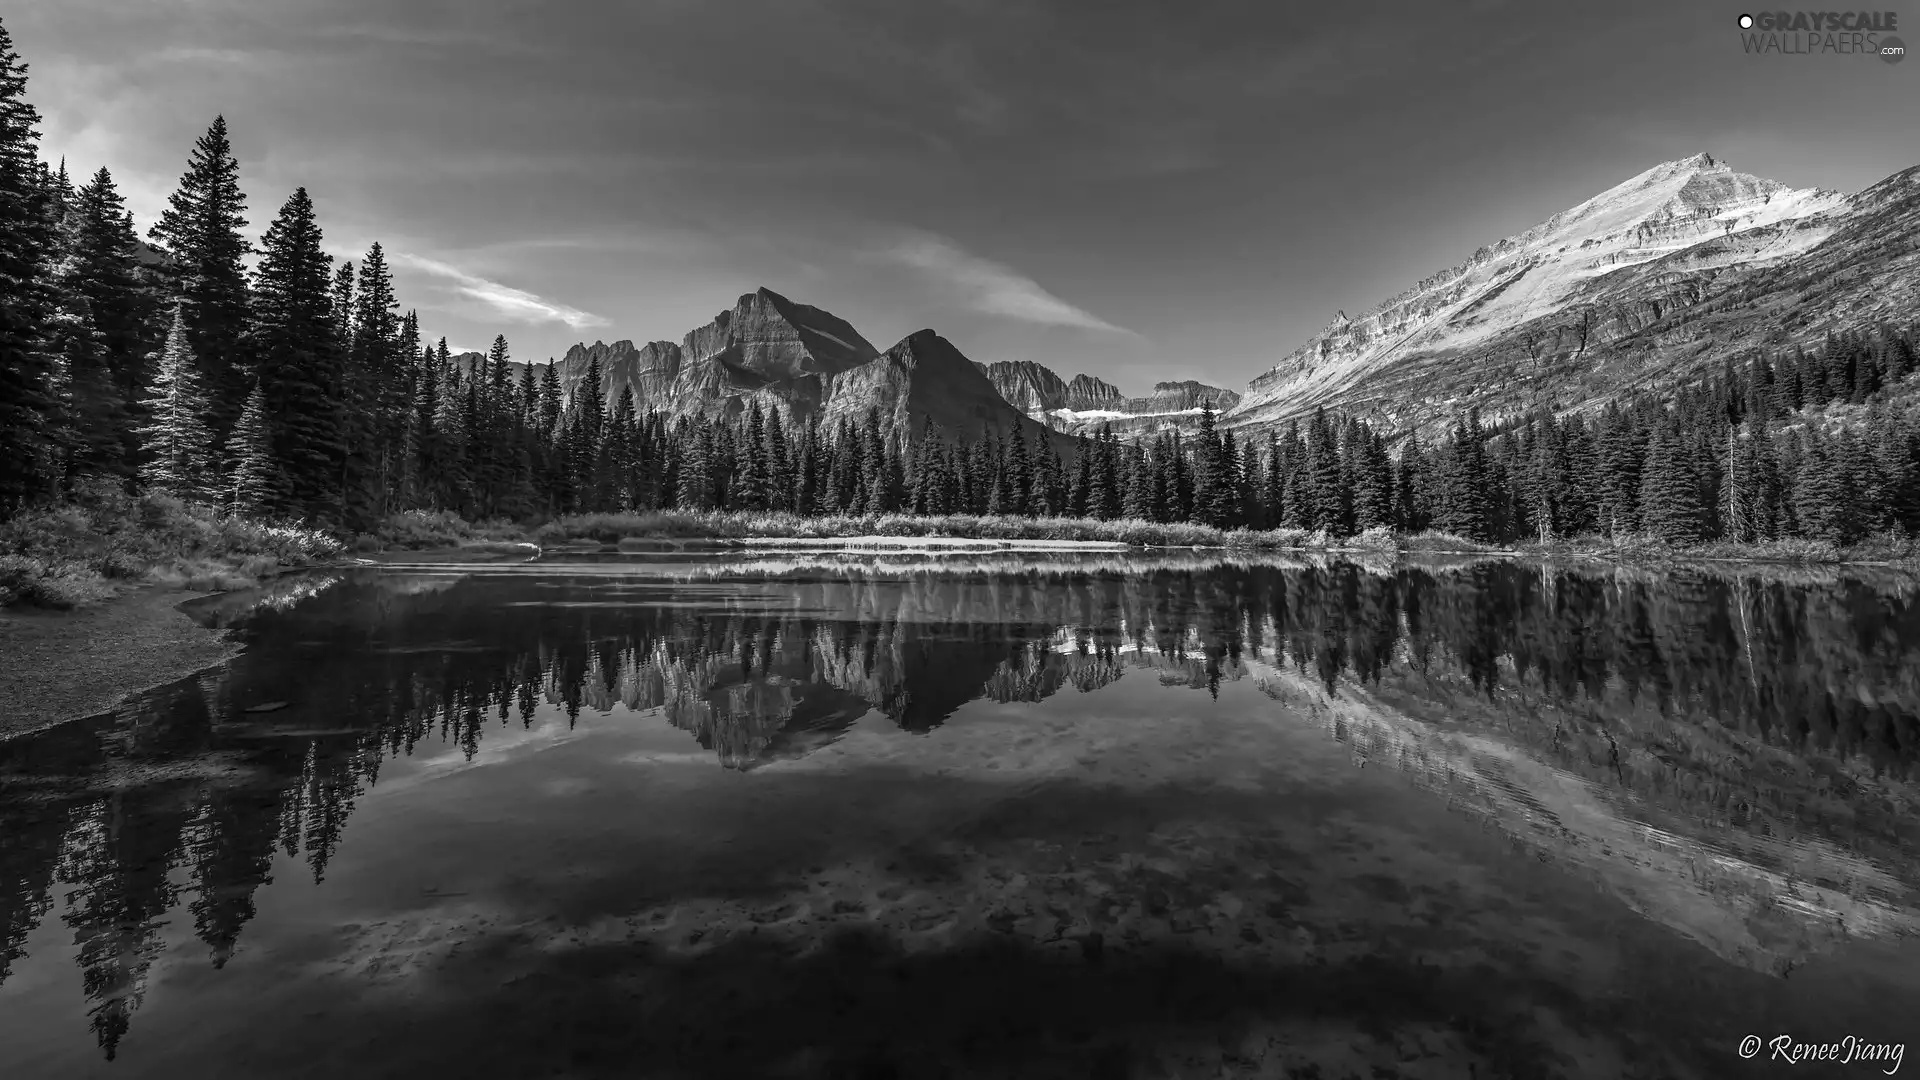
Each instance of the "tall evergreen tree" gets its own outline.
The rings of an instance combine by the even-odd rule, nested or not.
[[[338,386],[342,363],[329,285],[330,258],[322,248],[322,235],[305,188],[299,188],[289,197],[266,232],[256,278],[250,348],[258,369],[264,412],[269,419],[275,464],[285,480],[285,493],[292,506],[312,518],[335,518],[339,510],[339,471],[345,448]]]
[[[217,440],[223,440],[242,407],[251,385],[242,342],[249,329],[249,294],[244,262],[252,247],[245,236],[245,198],[238,183],[238,165],[231,148],[224,118],[217,115],[206,133],[196,142],[184,174],[155,225],[149,231],[149,238],[172,256],[171,271],[178,297],[185,302],[190,348],[202,367],[213,408],[212,425]]]
[[[54,367],[44,334],[53,296],[48,278],[52,239],[52,181],[38,160],[39,115],[24,98],[28,67],[15,50],[4,23],[0,21],[0,517],[12,512],[28,499],[48,494],[54,481],[52,428],[58,404],[54,393]]]
[[[286,502],[285,481],[267,412],[269,406],[263,387],[256,386],[249,395],[228,445],[230,468],[229,504],[234,513],[257,514],[278,508]]]
[[[144,409],[149,421],[139,432],[147,457],[140,474],[150,486],[168,490],[189,499],[205,496],[213,479],[210,435],[206,428],[207,402],[199,384],[200,370],[190,350],[183,303],[176,304],[172,326]]]
[[[133,225],[109,171],[103,167],[72,196],[59,291],[84,297],[83,308],[97,342],[103,384],[98,391],[97,411],[89,419],[107,424],[107,429],[96,433],[106,471],[130,476],[138,453],[137,428],[142,421],[140,401],[150,377],[148,358],[158,345],[157,308],[153,292],[142,279]]]
[[[1654,427],[1649,440],[1642,472],[1641,515],[1646,530],[1671,543],[1693,543],[1706,535],[1705,509],[1700,496],[1700,487],[1691,457],[1673,418],[1662,418]]]

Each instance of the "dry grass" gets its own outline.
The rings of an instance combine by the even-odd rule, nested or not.
[[[340,553],[342,545],[328,534],[296,524],[234,517],[160,493],[131,497],[110,484],[83,487],[72,501],[21,514],[0,524],[0,606],[21,605],[66,609],[111,598],[122,586],[144,582],[201,590],[225,589],[250,584],[284,567],[305,565]]]
[[[452,511],[409,510],[390,515],[371,533],[358,538],[354,547],[361,551],[407,550],[499,548],[524,540],[525,530],[509,521],[499,520],[471,523]]]
[[[652,511],[575,515],[549,522],[533,533],[543,546],[578,541],[639,546],[641,541],[724,540],[754,538],[823,539],[863,536],[929,537],[1018,541],[1095,541],[1164,548],[1218,548],[1268,550],[1361,548],[1378,551],[1392,538],[1383,532],[1345,539],[1294,529],[1266,530],[1225,530],[1188,523],[1158,523],[1135,519],[1037,518],[985,515],[916,516],[903,514],[811,517],[781,512],[718,512]]]

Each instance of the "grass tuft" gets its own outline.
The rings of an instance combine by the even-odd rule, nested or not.
[[[227,516],[208,506],[185,502],[164,492],[130,496],[113,484],[99,483],[83,486],[69,503],[24,512],[0,524],[0,606],[77,607],[107,599],[125,585],[155,582],[206,591],[247,585],[284,567],[304,565],[339,554],[343,546],[329,534],[293,523]]]

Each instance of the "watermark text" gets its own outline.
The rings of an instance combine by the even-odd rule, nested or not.
[[[1761,1058],[1766,1061],[1790,1064],[1809,1062],[1830,1062],[1840,1064],[1863,1063],[1878,1067],[1883,1074],[1891,1076],[1897,1073],[1903,1060],[1905,1047],[1903,1043],[1877,1042],[1851,1035],[1832,1042],[1818,1042],[1802,1040],[1792,1035],[1782,1034],[1765,1039],[1753,1033],[1742,1038],[1738,1047],[1739,1056],[1746,1059]]]

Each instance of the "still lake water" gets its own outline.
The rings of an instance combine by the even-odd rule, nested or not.
[[[986,1076],[1627,1077],[1882,1075],[1892,1063],[1742,1061],[1740,1038],[1920,1043],[1920,592],[1911,583],[1554,570],[1499,563],[1425,568],[1068,556],[1019,561],[790,555],[770,558],[581,556],[510,565],[373,568],[299,576],[188,608],[245,643],[238,658],[99,717],[0,744],[0,1077]]]

